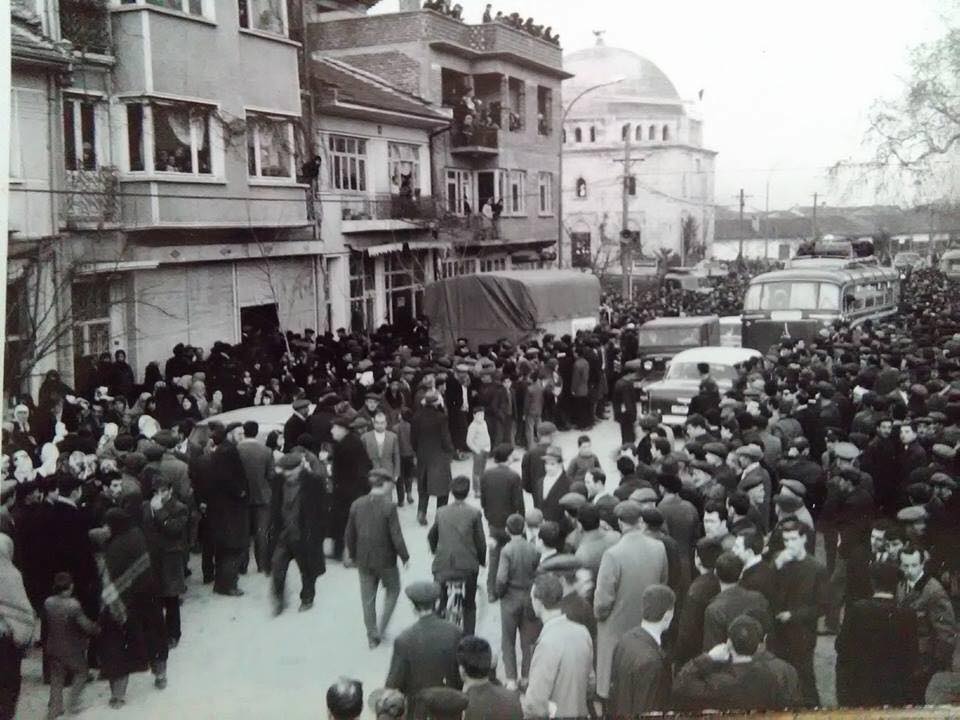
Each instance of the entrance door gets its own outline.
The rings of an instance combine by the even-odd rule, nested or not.
[[[394,291],[390,295],[390,309],[391,323],[395,329],[401,332],[407,332],[412,328],[414,319],[413,296],[412,289],[408,288]]]
[[[240,311],[241,326],[242,334],[248,338],[269,337],[278,331],[280,326],[276,302],[261,305],[242,307]]]

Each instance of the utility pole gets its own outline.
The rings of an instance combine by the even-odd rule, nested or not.
[[[812,226],[813,234],[812,241],[815,243],[818,237],[817,218],[818,193],[815,192],[813,196]]]
[[[739,265],[743,265],[743,257],[745,232],[744,223],[744,211],[746,199],[753,197],[749,195],[745,195],[744,190],[741,188],[738,195],[734,197],[739,200],[739,240],[737,261]]]
[[[764,221],[762,226],[765,230],[764,234],[765,240],[765,258],[769,259],[769,252],[771,239],[769,229],[769,199],[770,183],[768,178],[766,182],[765,203]]]
[[[630,132],[628,131],[625,139],[623,163],[622,196],[622,220],[621,225],[622,231],[620,252],[622,275],[622,296],[631,299],[632,247],[622,233],[628,232],[629,216],[629,197],[628,192],[631,173],[631,143]]]

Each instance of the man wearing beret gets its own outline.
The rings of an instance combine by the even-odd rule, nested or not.
[[[764,531],[768,531],[771,514],[772,496],[772,482],[769,474],[760,462],[763,457],[763,450],[757,445],[749,444],[737,449],[736,454],[739,461],[741,470],[738,488],[746,492],[753,487],[762,486],[762,499],[758,502],[753,502],[759,512]]]
[[[663,544],[645,534],[646,526],[642,519],[640,505],[626,500],[615,507],[622,535],[619,541],[603,554],[596,583],[594,609],[598,622],[597,666],[597,693],[604,701],[608,695],[613,652],[622,634],[638,625],[642,622],[642,609],[636,599],[652,584],[666,584],[668,577],[667,555]]]
[[[301,576],[300,611],[308,610],[313,606],[316,578],[326,572],[322,547],[326,529],[326,490],[324,478],[311,472],[304,457],[297,453],[288,453],[279,459],[271,497],[272,562],[271,577],[275,614],[280,614],[285,606],[285,580],[290,561],[295,559]]]
[[[400,526],[397,508],[389,496],[393,476],[381,469],[372,469],[369,474],[370,492],[354,501],[350,508],[345,534],[345,565],[355,565],[358,569],[364,620],[370,649],[377,647],[381,642],[399,597],[400,580],[397,557],[407,566],[409,555]],[[377,587],[382,583],[385,591],[385,598],[382,618],[378,625],[376,614]]]
[[[428,688],[443,686],[458,689],[462,686],[457,659],[457,649],[462,636],[460,628],[436,615],[434,609],[440,594],[440,588],[436,583],[419,581],[406,586],[405,592],[412,604],[418,620],[396,637],[385,687],[397,689],[406,696],[408,703],[408,717],[412,720],[424,720],[427,716],[427,709],[422,700],[421,693]]]

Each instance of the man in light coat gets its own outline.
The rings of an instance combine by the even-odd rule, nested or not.
[[[373,428],[362,435],[361,440],[369,458],[373,469],[382,471],[387,474],[394,485],[398,482],[400,474],[400,456],[399,441],[396,433],[387,429],[387,420],[385,412],[381,409],[376,409],[373,418]],[[398,492],[398,504],[402,505],[402,497]]]
[[[615,509],[622,534],[621,539],[602,556],[594,597],[594,609],[598,622],[597,670],[597,693],[604,701],[608,697],[613,653],[623,634],[639,625],[643,619],[640,598],[647,587],[656,584],[666,584],[668,580],[667,554],[663,544],[645,534],[646,526],[641,517],[641,505],[629,500],[618,504]]]
[[[521,700],[524,718],[564,717],[588,717],[587,693],[593,669],[593,645],[588,630],[582,625],[567,618],[562,611],[563,586],[559,578],[552,573],[544,573],[536,578],[531,594],[533,609],[543,625],[531,662],[528,688]]]

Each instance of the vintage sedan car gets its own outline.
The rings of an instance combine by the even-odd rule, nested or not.
[[[259,424],[258,440],[265,441],[271,431],[277,430],[282,434],[285,422],[293,415],[292,404],[267,405],[253,406],[232,410],[206,418],[196,424],[191,434],[191,441],[204,446],[210,434],[209,423],[218,422],[225,426],[235,422],[255,421]],[[312,413],[315,406],[312,403],[307,417]]]
[[[664,424],[678,426],[684,423],[688,414],[691,400],[699,391],[700,375],[697,367],[698,363],[709,363],[712,377],[718,385],[721,395],[730,389],[741,371],[742,365],[753,357],[763,361],[761,353],[755,349],[717,346],[709,346],[686,350],[675,355],[669,364],[662,380],[646,386],[640,401],[643,411],[659,413]]]

